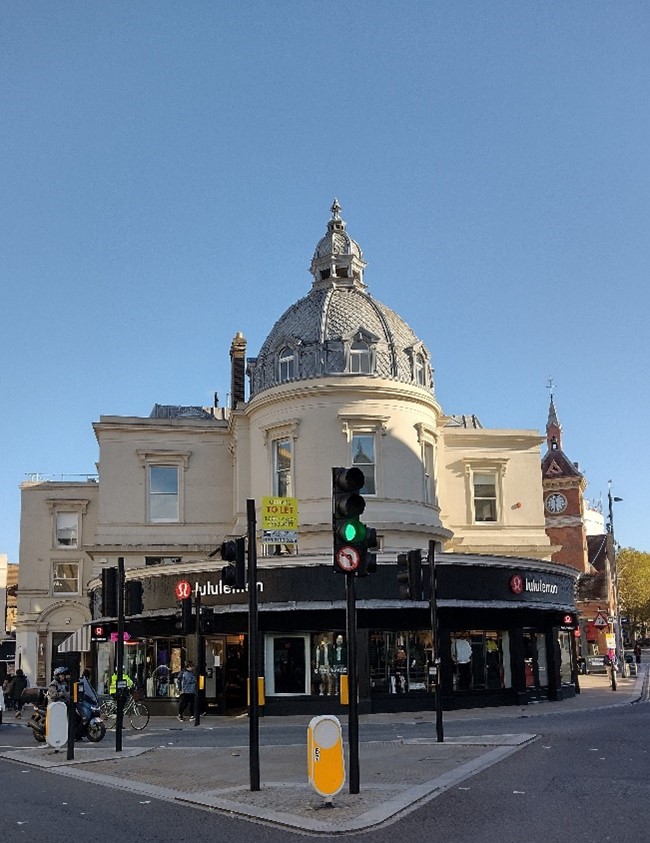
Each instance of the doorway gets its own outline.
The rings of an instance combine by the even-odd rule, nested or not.
[[[246,636],[242,634],[234,635],[216,635],[205,639],[205,695],[206,711],[215,714],[226,715],[240,712],[247,704],[248,653]]]
[[[544,699],[548,697],[548,673],[546,643],[546,633],[529,629],[524,631],[523,641],[524,645],[524,663],[527,694],[531,700]]]

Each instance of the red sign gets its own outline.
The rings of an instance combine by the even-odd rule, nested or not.
[[[518,574],[513,575],[510,581],[510,588],[513,593],[517,595],[523,593],[525,587],[525,583],[523,577]]]
[[[100,625],[96,625],[91,628],[91,636],[92,640],[97,641],[107,641],[108,630],[104,626]]]
[[[175,592],[177,599],[186,599],[190,597],[192,590],[191,585],[187,580],[182,580],[177,583],[175,588]]]
[[[344,572],[352,572],[358,568],[361,560],[359,552],[357,548],[350,546],[344,546],[338,550],[336,557],[337,566]]]
[[[118,637],[119,637],[117,632],[110,632],[110,641],[114,643],[118,641]],[[129,641],[131,637],[130,633],[124,630],[123,635],[123,641]]]

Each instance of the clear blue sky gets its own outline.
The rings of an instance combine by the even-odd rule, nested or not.
[[[310,289],[309,261],[337,196],[350,233],[364,249],[370,292],[404,317],[432,351],[438,398],[447,413],[476,413],[486,427],[545,429],[548,406],[547,379],[552,375],[566,453],[587,474],[589,498],[606,496],[608,479],[614,481],[616,537],[620,543],[650,552],[647,429],[650,421],[648,324],[650,248],[650,5],[642,2],[461,2],[258,0],[186,2],[23,2],[0,2],[0,279],[1,285],[0,550],[18,562],[20,484],[28,472],[67,474],[94,472],[98,453],[91,424],[102,414],[148,415],[154,403],[210,404],[216,390],[224,403],[230,384],[228,351],[235,331],[244,331],[253,357],[278,315]]]

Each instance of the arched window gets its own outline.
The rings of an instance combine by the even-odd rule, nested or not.
[[[426,386],[426,373],[424,359],[421,354],[416,354],[414,360],[414,379],[417,384],[422,386]]]
[[[349,371],[352,373],[369,374],[371,371],[371,353],[368,343],[361,341],[354,341],[351,345],[349,359]]]
[[[295,373],[295,358],[293,350],[285,346],[280,352],[278,358],[278,378],[280,382],[288,381],[294,377]]]

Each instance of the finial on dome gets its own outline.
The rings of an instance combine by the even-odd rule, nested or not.
[[[339,203],[337,198],[334,198],[333,204],[330,209],[332,213],[332,220],[339,220],[341,219],[340,215],[341,207]]]

